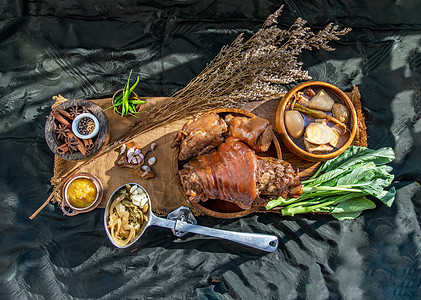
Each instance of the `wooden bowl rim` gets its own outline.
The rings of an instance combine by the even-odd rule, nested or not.
[[[355,107],[347,95],[340,89],[334,85],[326,82],[316,81],[310,81],[298,85],[289,91],[287,93],[281,100],[278,106],[276,114],[276,129],[280,135],[283,142],[288,149],[294,154],[306,160],[318,162],[332,159],[343,153],[352,143],[355,137],[357,129],[357,117]],[[333,152],[325,154],[316,154],[308,152],[297,146],[292,140],[286,130],[284,120],[284,114],[286,105],[295,93],[309,86],[317,86],[327,88],[336,94],[339,98],[345,102],[350,109],[351,113],[351,121],[352,127],[350,135],[348,139],[342,147]]]
[[[199,203],[191,203],[189,200],[182,187],[181,181],[178,174],[179,168],[178,169],[179,163],[178,157],[179,151],[179,147],[175,147],[173,154],[173,169],[177,185],[180,191],[188,202],[189,206],[200,211],[206,215],[217,218],[226,219],[230,219],[242,217],[258,211],[262,206],[253,206],[249,209],[245,210],[240,209],[238,212],[220,212],[212,210],[204,206]],[[259,117],[250,112],[241,109],[233,108],[219,108],[200,114],[213,113],[219,114],[226,113],[234,113],[241,114],[248,117],[254,118]],[[282,158],[282,153],[281,148],[272,128],[272,141],[274,144],[278,158]],[[219,199],[218,199],[220,201],[224,201]]]

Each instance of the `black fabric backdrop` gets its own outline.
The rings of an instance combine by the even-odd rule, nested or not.
[[[137,298],[189,299],[338,299],[421,299],[420,250],[421,106],[421,36],[420,1],[372,1],[344,0],[280,1],[264,0],[196,1],[192,0],[162,1],[21,1],[3,0],[0,5],[0,150],[0,277],[0,299]],[[44,140],[44,124],[52,102],[51,97],[59,93],[68,98],[85,98],[110,96],[124,82],[130,69],[139,74],[142,82],[136,90],[143,96],[168,96],[184,86],[210,62],[222,46],[231,42],[239,33],[252,34],[281,3],[286,4],[279,25],[286,28],[299,16],[305,18],[314,30],[320,29],[330,22],[354,28],[352,32],[333,45],[336,52],[304,51],[301,60],[314,79],[333,83],[349,92],[354,84],[359,86],[368,129],[369,148],[392,146],[398,158],[393,162],[397,195],[393,208],[379,207],[352,221],[337,221],[327,216],[298,216],[286,218],[271,214],[255,215],[233,220],[222,220],[205,217],[198,218],[199,224],[222,229],[273,234],[279,236],[280,246],[276,252],[267,254],[229,242],[196,235],[176,238],[166,229],[151,227],[136,245],[137,251],[114,249],[107,239],[103,226],[103,210],[68,218],[55,205],[48,205],[32,222],[28,218],[48,196],[52,189],[49,183],[53,170],[53,157]]]

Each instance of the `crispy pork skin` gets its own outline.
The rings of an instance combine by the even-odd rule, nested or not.
[[[190,158],[210,151],[222,143],[224,139],[223,135],[227,130],[227,125],[224,120],[214,113],[207,113],[196,119],[188,122],[183,126],[182,130],[178,132],[171,146],[172,148],[179,147],[179,160],[186,160]]]
[[[246,144],[240,142],[237,138],[229,137],[218,148],[209,153],[198,156],[189,160],[179,172],[180,179],[186,194],[191,202],[206,201],[210,199],[219,199],[235,203],[242,209],[249,209],[255,201],[262,205],[260,195],[265,195],[289,197],[298,197],[302,192],[302,188],[298,176],[289,163],[279,159],[258,157]]]

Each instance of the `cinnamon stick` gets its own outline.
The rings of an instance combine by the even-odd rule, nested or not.
[[[66,133],[68,137],[71,138],[73,137],[76,142],[78,143],[76,146],[81,153],[85,156],[87,152],[87,150],[84,144],[79,138],[74,135],[72,131],[70,131]],[[61,114],[59,110],[61,109],[56,109],[51,112],[51,114],[56,120],[62,124],[67,125],[70,127],[71,127],[71,125]]]
[[[68,137],[70,138],[74,137],[74,139],[78,144],[76,146],[81,153],[85,156],[87,153],[87,149],[85,147],[83,142],[77,137],[72,133],[74,132],[69,131],[68,133]]]
[[[93,141],[92,143],[92,139],[83,139],[83,141],[84,145],[87,150],[91,150],[94,146]]]
[[[70,113],[65,110],[60,108],[56,108],[55,110],[61,114],[63,116],[69,119],[74,120],[74,117],[71,116]]]
[[[86,149],[88,154],[89,154],[94,147],[94,145],[92,141],[92,139],[84,139],[82,140]]]
[[[51,112],[51,114],[56,120],[62,124],[67,125],[71,127],[71,125],[60,113],[57,109]]]

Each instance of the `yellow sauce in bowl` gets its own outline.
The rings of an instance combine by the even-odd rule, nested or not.
[[[69,203],[70,204],[75,207],[82,208],[88,207],[90,205],[95,201],[97,194],[97,190],[96,186],[92,180],[84,178],[77,178],[70,183],[67,190],[67,194]]]

